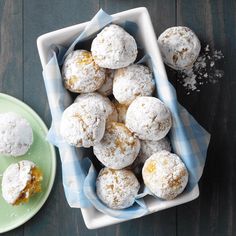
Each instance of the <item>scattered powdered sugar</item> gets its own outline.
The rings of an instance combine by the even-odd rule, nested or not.
[[[182,84],[185,88],[187,92],[187,95],[191,94],[193,91],[200,92],[200,87],[205,84],[216,84],[224,75],[224,71],[217,68],[217,62],[221,60],[224,56],[222,52],[217,50],[211,50],[208,44],[202,51],[194,64],[191,68],[187,70],[179,71],[177,75],[178,78],[177,81]]]

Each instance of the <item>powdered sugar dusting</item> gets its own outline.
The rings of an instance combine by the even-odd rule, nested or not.
[[[5,200],[10,204],[14,204],[17,199],[18,199],[20,195],[22,190],[26,187],[27,183],[32,179],[31,171],[34,166],[35,168],[35,164],[32,162],[27,160],[23,160],[18,163],[12,164],[6,169],[3,175],[2,184],[2,195]]]
[[[97,179],[96,184],[96,188],[97,194],[101,201],[107,205],[109,207],[113,209],[123,209],[133,205],[134,202],[140,187],[140,185],[137,179],[133,173],[131,171],[123,169],[121,170],[115,170],[107,168],[103,168],[100,172]]]
[[[181,160],[177,155],[164,150],[159,152],[155,153],[147,159],[142,170],[142,174],[143,178],[145,184],[153,194],[160,198],[170,200],[174,198],[181,193],[182,193],[187,184],[188,180],[188,173],[186,168],[184,164]]]
[[[218,83],[220,79],[222,79],[224,75],[224,71],[217,68],[218,61],[222,60],[224,57],[223,53],[219,50],[211,50],[209,45],[206,45],[206,46],[202,51],[193,66],[193,67],[187,70],[179,71],[177,75],[178,79],[176,80],[186,89],[187,95],[191,94],[193,92],[200,92],[201,87],[206,84],[214,84]]]

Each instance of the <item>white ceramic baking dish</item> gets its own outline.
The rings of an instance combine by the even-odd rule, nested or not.
[[[163,64],[160,52],[157,44],[157,40],[152,24],[149,13],[146,8],[142,7],[121,12],[113,15],[114,23],[121,24],[126,21],[130,21],[134,22],[138,25],[140,34],[139,36],[140,40],[145,52],[150,55],[154,58],[153,62],[158,70],[159,75],[163,78],[167,79],[165,68]],[[66,46],[70,45],[78,34],[83,31],[86,26],[88,22],[83,23],[68,27],[55,31],[45,34],[41,36],[37,39],[37,44],[40,58],[43,68],[46,64],[48,59],[48,53],[49,49],[52,44],[58,44]],[[190,192],[185,192],[175,199],[170,201],[162,201],[150,196],[145,197],[145,201],[147,205],[149,210],[149,214],[165,209],[185,203],[195,199],[199,196],[199,190],[198,185]],[[81,209],[82,214],[87,228],[92,229],[98,228],[125,221],[125,220],[113,218],[100,212],[93,207],[88,209]]]

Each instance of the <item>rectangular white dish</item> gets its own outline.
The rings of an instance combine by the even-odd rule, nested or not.
[[[121,24],[126,21],[130,21],[134,22],[138,25],[139,29],[139,38],[141,42],[145,52],[150,55],[154,58],[153,63],[156,68],[158,68],[158,72],[159,76],[167,80],[167,77],[165,69],[157,43],[157,39],[153,28],[149,14],[146,8],[142,7],[122,12],[112,15],[114,23]],[[78,34],[83,31],[86,26],[88,22],[83,23],[72,26],[48,33],[41,36],[37,40],[37,44],[40,58],[43,68],[44,68],[47,63],[48,59],[48,54],[51,44],[59,44],[68,47],[73,41]],[[199,196],[199,190],[198,185],[190,192],[185,192],[175,199],[170,201],[164,201],[158,200],[153,197],[149,196],[145,197],[145,201],[147,205],[149,210],[149,214],[165,209],[185,203],[195,199]],[[85,209],[81,209],[81,210],[86,226],[90,229],[94,229],[125,221],[125,220],[114,218],[110,216],[104,214],[98,211],[94,208]]]

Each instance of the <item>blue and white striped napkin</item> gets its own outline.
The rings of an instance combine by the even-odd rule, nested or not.
[[[62,166],[62,172],[63,182],[66,198],[70,206],[76,208],[85,208],[93,206],[102,212],[111,216],[124,219],[130,219],[139,217],[149,212],[142,197],[151,193],[145,188],[138,196],[134,205],[128,209],[120,210],[113,210],[105,206],[96,196],[95,182],[97,174],[92,162],[87,157],[88,150],[82,148],[78,149],[70,146],[61,139],[59,131],[61,117],[64,109],[72,103],[71,97],[68,91],[64,88],[62,80],[59,66],[63,61],[64,57],[73,50],[76,44],[90,37],[107,25],[112,22],[112,16],[108,15],[101,9],[89,23],[85,29],[70,46],[67,51],[59,45],[52,45],[52,50],[49,55],[52,55],[49,61],[43,71],[43,75],[47,93],[50,108],[52,116],[52,124],[47,137],[48,141],[58,147],[60,154]],[[155,79],[158,97],[169,107],[172,113],[173,121],[173,126],[170,133],[170,138],[173,151],[179,155],[187,166],[189,173],[189,182],[186,191],[190,191],[198,182],[202,174],[205,162],[210,136],[180,104],[178,103],[175,90],[169,82],[164,78],[159,77],[158,69],[152,64],[153,59],[149,56],[149,65],[151,65]],[[132,28],[132,23],[129,22],[128,26]],[[131,32],[133,33],[139,29],[137,28]]]

